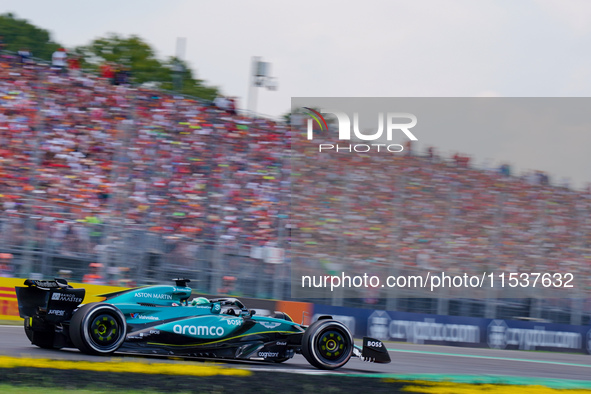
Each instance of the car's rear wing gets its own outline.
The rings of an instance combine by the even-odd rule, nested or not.
[[[25,287],[15,287],[18,302],[19,314],[21,318],[36,317],[43,317],[45,321],[52,323],[57,323],[69,320],[74,310],[83,302],[85,295],[85,289],[74,289],[63,279],[57,278],[54,280],[39,280],[27,279],[24,283]]]

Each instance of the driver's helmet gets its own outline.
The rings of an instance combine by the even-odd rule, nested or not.
[[[195,306],[200,305],[210,304],[210,302],[207,298],[203,297],[197,297],[192,300],[189,305],[191,306]]]

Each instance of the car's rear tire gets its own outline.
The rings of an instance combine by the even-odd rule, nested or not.
[[[308,327],[304,333],[302,340],[301,352],[310,364],[317,368],[330,370],[339,368],[346,364],[352,356],[353,346],[353,338],[348,328],[342,322],[327,319],[317,321]]]
[[[104,303],[92,303],[83,306],[76,311],[73,316],[70,325],[70,337],[74,345],[82,352],[87,354],[102,355],[108,355],[114,353],[122,345],[125,340],[126,334],[126,322],[123,313],[116,307],[110,304]]]

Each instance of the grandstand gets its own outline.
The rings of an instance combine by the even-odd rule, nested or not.
[[[454,272],[489,270],[559,272],[571,272],[584,279],[586,295],[591,264],[591,193],[553,186],[542,177],[511,177],[506,169],[487,171],[470,168],[466,161],[424,156],[345,155],[321,160],[297,146],[298,141],[285,123],[229,113],[203,101],[177,94],[124,85],[113,86],[108,81],[91,74],[59,74],[43,63],[19,64],[5,55],[0,62],[0,252],[12,256],[3,265],[3,276],[55,276],[59,270],[70,270],[74,280],[81,280],[91,263],[101,263],[105,283],[126,284],[133,278],[139,284],[153,283],[179,275],[199,279],[194,283],[198,291],[216,293],[221,289],[236,295],[283,299],[290,298],[290,272],[327,272],[340,269],[384,275],[394,272],[414,272],[430,269]],[[415,299],[405,293],[396,301],[386,301],[380,292],[366,291],[339,296],[320,294],[334,304],[495,317],[528,317],[559,322],[587,323],[591,306],[578,300],[526,299],[487,301]],[[229,288],[223,277],[236,277]]]

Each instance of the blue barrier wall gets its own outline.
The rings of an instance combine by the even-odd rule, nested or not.
[[[508,320],[499,320],[453,316],[422,314],[404,312],[382,311],[355,308],[337,307],[314,304],[314,320],[320,315],[331,315],[348,326],[356,337],[370,336],[378,339],[413,343],[503,349],[537,350],[584,353],[591,354],[591,327],[583,326]]]

